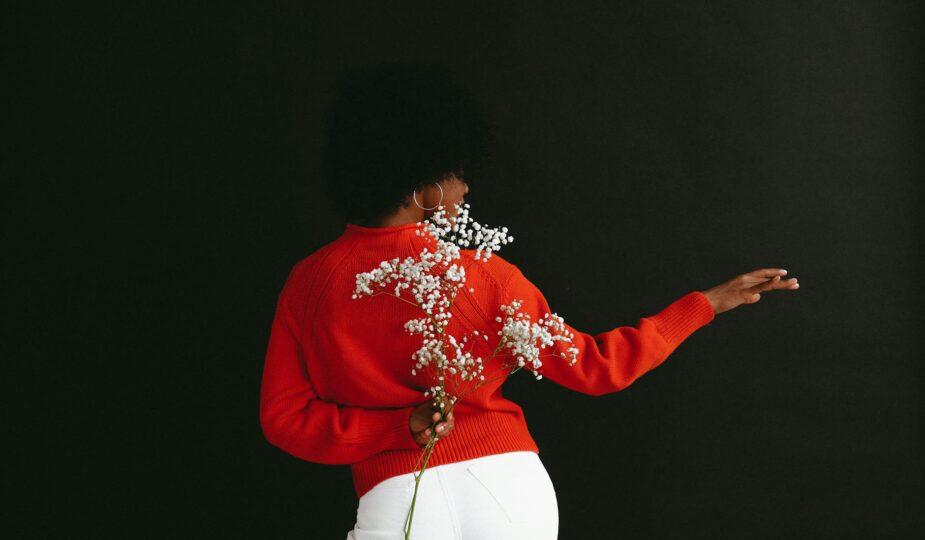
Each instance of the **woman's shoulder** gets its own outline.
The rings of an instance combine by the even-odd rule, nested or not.
[[[513,273],[517,271],[517,267],[496,253],[491,253],[489,257],[485,257],[485,251],[481,253],[476,260],[477,251],[474,249],[460,249],[460,261],[465,268],[470,279],[483,280],[488,281],[499,287],[506,283]]]
[[[315,250],[303,255],[290,265],[285,287],[288,289],[300,289],[302,284],[309,280],[314,273],[318,272],[319,268],[337,246],[336,242],[330,242],[323,245]]]

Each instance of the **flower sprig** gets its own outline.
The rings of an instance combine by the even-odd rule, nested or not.
[[[500,250],[501,246],[513,242],[515,237],[508,235],[508,227],[492,228],[472,220],[469,215],[470,204],[458,204],[454,205],[456,212],[455,218],[449,217],[443,206],[439,207],[429,220],[424,222],[425,233],[430,235],[440,244],[447,244],[454,253],[453,259],[459,258],[458,248],[475,246],[476,251],[475,260],[486,260],[491,257],[492,253]],[[418,229],[417,234],[424,234]]]
[[[566,328],[563,318],[555,313],[546,313],[540,322],[531,322],[530,315],[518,311],[522,306],[522,301],[514,299],[510,305],[502,305],[500,309],[508,316],[504,319],[499,316],[494,320],[504,323],[503,328],[498,333],[501,337],[498,349],[508,351],[515,359],[517,367],[522,368],[529,364],[528,370],[534,374],[537,380],[542,379],[542,375],[539,371],[542,365],[541,356],[541,348],[553,346],[556,341],[571,343],[574,334]],[[568,361],[570,365],[574,365],[577,361],[578,348],[571,346],[560,356]]]

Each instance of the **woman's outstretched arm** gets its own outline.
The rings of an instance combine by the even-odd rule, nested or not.
[[[383,450],[419,448],[409,423],[410,416],[415,407],[387,409],[369,409],[345,406],[320,400],[309,378],[296,331],[299,327],[294,314],[304,312],[297,308],[299,294],[293,294],[294,282],[292,271],[279,296],[270,334],[264,365],[261,388],[260,421],[264,435],[270,443],[299,458],[323,464],[347,464],[360,461]]]
[[[692,333],[714,319],[714,310],[708,298],[702,292],[692,291],[673,302],[655,315],[640,318],[636,326],[623,326],[595,335],[581,332],[566,324],[568,330],[574,334],[573,341],[579,352],[577,362],[570,366],[565,359],[550,354],[560,354],[569,346],[557,341],[554,346],[543,350],[541,374],[556,383],[581,393],[597,396],[623,390],[642,375],[658,366]],[[546,313],[553,312],[539,289],[523,275],[519,269],[514,269],[503,288],[504,303],[508,304],[515,299],[523,300],[521,311],[530,315],[532,321],[539,322]]]
[[[691,334],[714,319],[715,315],[745,304],[753,304],[759,301],[762,292],[778,290],[797,290],[800,286],[795,278],[783,279],[788,271],[777,268],[763,268],[737,276],[704,292],[692,291],[679,298],[654,315],[640,318],[636,326],[618,327],[594,336],[565,325],[574,335],[574,342],[579,351],[578,362],[570,366],[561,357],[545,356],[541,372],[544,376],[563,386],[589,395],[601,395],[622,390],[642,375],[658,366]],[[536,322],[551,311],[546,300],[537,287],[526,278],[515,266],[502,288],[503,303],[508,304],[514,299],[522,299],[522,310]],[[566,346],[557,341],[554,346],[543,351],[559,355]]]

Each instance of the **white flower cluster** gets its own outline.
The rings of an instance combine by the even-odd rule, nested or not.
[[[475,260],[488,259],[492,253],[500,250],[501,246],[513,242],[514,237],[507,234],[508,227],[493,228],[480,224],[469,217],[469,204],[467,203],[461,205],[457,203],[453,206],[456,210],[456,218],[450,218],[444,208],[440,206],[427,223],[425,227],[425,233],[431,234],[438,242],[448,242],[463,247],[476,249]]]
[[[514,358],[518,367],[524,367],[530,363],[529,370],[536,375],[537,380],[542,379],[542,375],[537,372],[542,365],[540,354],[542,349],[554,345],[556,341],[572,344],[573,333],[566,328],[563,318],[554,313],[546,313],[540,322],[532,322],[529,315],[518,311],[522,306],[522,300],[513,300],[510,305],[502,305],[500,309],[506,314],[507,318],[496,317],[496,322],[503,322],[503,328],[497,333],[502,337],[498,347],[499,351],[509,351]],[[577,360],[578,349],[573,345],[565,350],[561,357],[569,361],[569,365],[574,365]]]
[[[451,334],[446,334],[446,347],[434,330],[434,326],[427,318],[410,320],[403,325],[409,334],[421,334],[425,340],[421,348],[411,355],[416,362],[415,366],[411,371],[412,375],[417,375],[417,370],[432,364],[441,373],[447,372],[452,376],[457,376],[464,381],[485,378],[481,374],[483,370],[482,358],[471,355],[471,350],[467,350],[469,335],[464,336],[460,342]],[[445,347],[451,348],[453,352],[452,358],[445,354]],[[442,384],[445,375],[439,375],[438,379]],[[487,342],[487,336],[482,335]],[[478,330],[474,334],[478,336]]]

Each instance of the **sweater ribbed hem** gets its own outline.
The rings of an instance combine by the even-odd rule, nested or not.
[[[436,443],[427,465],[428,469],[438,465],[458,462],[484,456],[515,451],[531,451],[539,454],[538,447],[529,433],[522,411],[489,411],[473,408],[465,408],[462,402],[454,410],[454,428],[450,435]],[[354,488],[358,499],[380,482],[391,477],[418,471],[414,468],[423,453],[423,448],[382,451],[363,461],[351,465]]]

